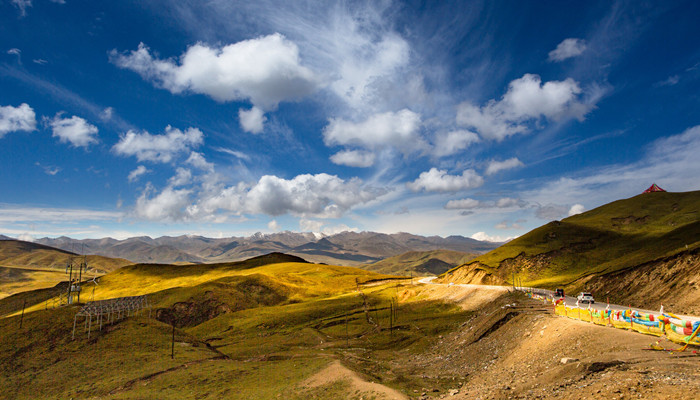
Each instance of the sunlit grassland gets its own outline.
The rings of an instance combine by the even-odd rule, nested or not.
[[[315,395],[324,398],[353,398],[346,384],[339,382],[315,388],[302,388],[302,382],[336,359],[360,367],[354,360],[376,358],[369,370],[372,379],[405,391],[428,385],[417,377],[387,378],[391,360],[403,353],[403,358],[424,350],[436,336],[457,328],[468,315],[458,307],[440,302],[421,300],[407,281],[390,280],[367,285],[363,283],[389,277],[359,269],[294,262],[284,262],[262,265],[261,261],[207,265],[174,266],[141,264],[126,267],[102,277],[95,289],[94,300],[147,294],[153,307],[151,320],[145,313],[96,329],[94,323],[90,339],[84,331],[83,319],[79,319],[75,340],[71,339],[73,319],[79,305],[45,310],[46,302],[32,303],[44,298],[41,292],[24,294],[30,305],[22,318],[16,310],[0,320],[0,384],[11,398],[231,398],[236,399],[307,398]],[[164,315],[174,316],[175,330],[174,360],[170,358],[173,328]],[[178,319],[181,305],[196,318]],[[92,284],[86,284],[81,301],[90,300]],[[226,307],[224,312],[211,313],[217,307]],[[10,299],[0,300],[0,310],[5,304]],[[397,307],[392,314],[392,303]]]

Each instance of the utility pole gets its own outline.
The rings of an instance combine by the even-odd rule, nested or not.
[[[80,296],[81,290],[80,286],[79,286],[82,280],[82,273],[83,267],[87,268],[86,262],[85,255],[82,263],[80,264],[79,269],[79,274],[78,283],[77,290],[78,288],[77,295],[77,301],[79,304],[80,300]]]
[[[72,267],[72,260],[69,260],[69,264],[66,268],[70,270],[69,275],[68,290],[67,295],[68,305],[72,304],[72,282],[73,284],[72,272],[73,268]]]

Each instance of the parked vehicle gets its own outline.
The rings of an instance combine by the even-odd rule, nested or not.
[[[589,303],[591,304],[595,303],[594,299],[591,293],[585,292],[580,292],[577,298],[579,303]]]
[[[563,289],[559,288],[558,288],[555,290],[554,297],[562,298],[565,297],[565,293]]]

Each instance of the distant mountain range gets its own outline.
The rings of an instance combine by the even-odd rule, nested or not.
[[[411,251],[426,251],[442,249],[468,253],[484,253],[497,247],[500,243],[480,241],[460,236],[451,236],[444,238],[437,236],[426,237],[407,233],[386,234],[373,232],[346,232],[319,238],[313,233],[299,233],[286,231],[277,233],[267,234],[257,233],[249,237],[209,238],[201,236],[185,235],[175,237],[165,236],[154,239],[148,236],[136,237],[120,240],[110,238],[77,240],[67,237],[37,239],[35,243],[81,254],[92,254],[126,259],[140,263],[203,263],[237,261],[273,252],[280,252],[301,257],[311,262],[352,266],[371,263]]]

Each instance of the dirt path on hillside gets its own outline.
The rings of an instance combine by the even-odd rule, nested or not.
[[[458,330],[439,338],[430,350],[408,361],[426,376],[453,377],[455,386],[440,388],[440,392],[433,395],[429,392],[417,398],[492,399],[625,399],[644,398],[648,399],[693,398],[700,392],[700,356],[692,348],[682,354],[651,350],[650,345],[658,342],[662,346],[673,350],[681,346],[666,339],[556,316],[550,306],[517,294],[500,297],[505,293],[494,289],[438,285],[427,285],[424,290],[427,296],[454,301],[466,309],[476,310],[475,315]]]
[[[373,398],[385,400],[408,400],[408,397],[398,391],[383,385],[365,380],[353,371],[343,366],[337,359],[327,367],[317,373],[305,381],[302,385],[303,388],[315,388],[326,385],[332,384],[339,381],[350,384],[350,392],[360,397],[369,396]]]

